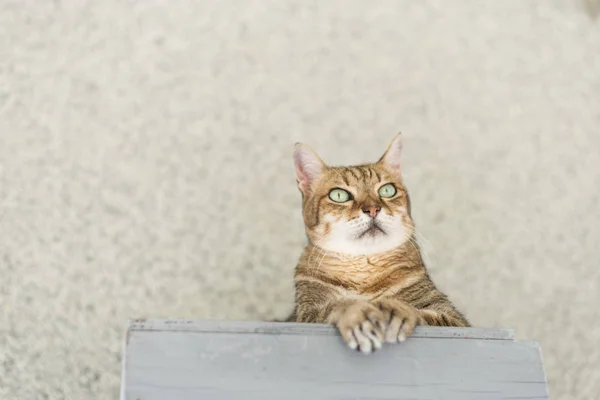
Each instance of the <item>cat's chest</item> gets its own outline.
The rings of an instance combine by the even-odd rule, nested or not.
[[[388,284],[393,284],[390,281],[390,273],[393,269],[393,265],[382,263],[375,263],[365,257],[365,258],[347,260],[343,261],[330,261],[321,266],[321,272],[327,275],[332,279],[340,283],[348,292],[360,295],[374,295],[384,290]]]

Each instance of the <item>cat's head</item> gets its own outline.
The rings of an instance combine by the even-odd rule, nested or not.
[[[400,246],[409,240],[414,231],[414,225],[410,215],[410,200],[403,184],[400,169],[401,141],[398,134],[385,153],[377,163],[345,167],[328,167],[310,147],[299,143],[295,145],[294,158],[297,182],[303,198],[303,214],[309,240],[315,245],[325,250],[346,255],[366,255],[384,252]]]

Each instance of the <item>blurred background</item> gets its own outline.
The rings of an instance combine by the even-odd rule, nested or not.
[[[309,143],[330,165],[376,161],[399,130],[404,133],[404,172],[413,202],[413,212],[433,278],[477,326],[515,328],[518,338],[541,341],[553,399],[593,399],[600,393],[600,267],[600,25],[593,2],[575,0],[519,1],[253,1],[76,1],[0,0],[0,399],[117,399],[123,334],[129,317],[265,319],[285,316],[293,306],[293,270],[305,240],[291,154],[294,141]]]

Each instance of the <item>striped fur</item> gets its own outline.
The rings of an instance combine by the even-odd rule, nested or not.
[[[428,274],[414,236],[414,224],[410,215],[410,201],[401,177],[399,160],[401,144],[399,135],[394,140],[384,155],[377,163],[347,167],[328,167],[310,148],[297,144],[295,154],[296,173],[303,200],[303,212],[309,243],[299,260],[295,273],[296,307],[290,321],[335,324],[351,348],[368,353],[382,346],[383,342],[403,341],[417,325],[469,327],[468,321],[434,285]],[[328,193],[335,188],[342,188],[351,194],[351,199],[341,204],[331,200]],[[379,188],[390,183],[398,190],[393,197],[384,198],[378,195]]]

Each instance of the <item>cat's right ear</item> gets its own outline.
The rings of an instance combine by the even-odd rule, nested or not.
[[[401,135],[402,134],[398,133],[393,140],[385,153],[378,162],[386,166],[399,177],[401,176],[401,162],[402,144]]]
[[[316,153],[308,146],[302,143],[296,143],[294,149],[294,160],[296,176],[299,188],[305,196],[307,195],[313,182],[316,180],[326,166]]]

